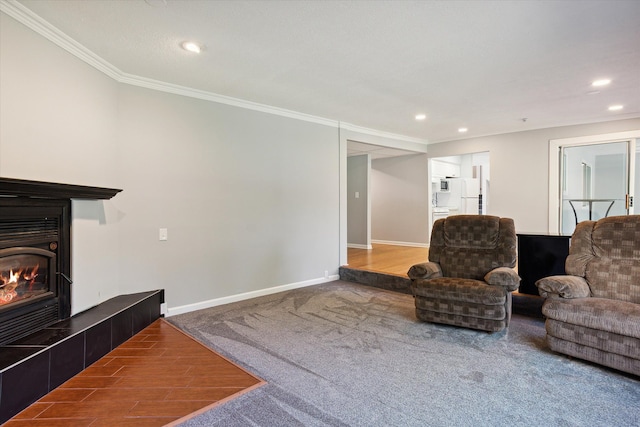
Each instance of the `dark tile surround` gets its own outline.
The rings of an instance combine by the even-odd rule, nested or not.
[[[0,424],[4,422],[87,367],[149,325],[161,316],[161,305],[164,301],[164,290],[151,291],[115,297],[99,305],[14,342],[0,347]]]

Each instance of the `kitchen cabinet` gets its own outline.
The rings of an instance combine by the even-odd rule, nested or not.
[[[436,223],[434,222],[439,219],[446,218],[449,214],[449,210],[448,208],[440,207],[434,207],[432,213],[432,223]]]
[[[449,177],[460,177],[460,165],[452,163],[436,160],[432,160],[432,176],[440,178]]]

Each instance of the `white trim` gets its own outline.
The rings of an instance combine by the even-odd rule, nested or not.
[[[339,265],[346,265],[348,262],[348,233],[347,228],[348,218],[347,205],[348,207],[347,190],[347,175],[348,171],[347,164],[347,154],[348,150],[347,145],[348,144],[343,131],[338,127],[339,151],[338,149],[339,163],[339,247]]]
[[[231,303],[285,291],[329,282],[339,280],[339,275],[332,275],[325,278],[321,278],[263,289],[229,296],[171,308],[168,308],[166,317],[169,317],[194,311]]]
[[[121,73],[117,80],[118,82],[131,85],[168,93],[194,98],[247,109],[305,121],[338,128],[341,124],[337,121],[268,105],[253,102],[201,90],[147,78],[124,73]]]
[[[348,243],[347,246],[349,248],[360,249],[371,250],[373,246],[369,245],[357,244]]]
[[[346,130],[363,134],[407,142],[417,143],[426,146],[416,148],[420,152],[427,152],[426,144],[429,142],[427,140],[418,138],[401,135],[358,126],[347,123],[341,122],[340,125],[341,128]]]
[[[549,141],[549,167],[548,171],[549,181],[548,193],[549,197],[548,224],[548,231],[551,233],[558,233],[560,220],[560,179],[559,175],[560,165],[560,160],[559,156],[560,148],[569,146],[594,144],[623,141],[633,141],[640,138],[640,130],[629,131],[577,137],[557,139],[553,139]]]
[[[388,245],[415,247],[428,248],[429,244],[426,243],[408,242],[389,241],[383,240],[372,240],[372,243]]]
[[[636,138],[640,138],[640,130],[632,130],[634,131],[629,131],[587,136],[567,138],[549,140],[552,143],[563,146],[577,145],[601,143],[614,142]]]

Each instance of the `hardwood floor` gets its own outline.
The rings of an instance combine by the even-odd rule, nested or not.
[[[137,426],[148,427],[174,425],[214,406],[264,384],[264,381],[252,375],[193,339],[163,320],[159,319],[82,372],[36,402],[7,422],[6,427],[29,426],[67,427],[82,426],[98,427],[115,426]]]
[[[428,253],[429,249],[426,247],[414,247],[380,244],[372,244],[373,249],[371,250],[352,248],[348,248],[347,256],[348,267],[350,268],[382,273],[398,275],[403,277],[407,277],[406,273],[412,265],[428,261]],[[514,270],[518,271],[517,262]]]
[[[418,247],[410,247],[381,244],[373,244],[373,249],[371,250],[348,248],[348,268],[368,271],[399,276],[404,277],[408,277],[406,273],[412,265],[428,261],[428,248]],[[522,294],[517,290],[512,293],[513,297],[513,312],[532,317],[542,318],[541,306],[545,300],[537,295]],[[518,271],[517,263],[514,270]]]
[[[428,261],[428,248],[424,247],[414,247],[380,244],[372,244],[373,250],[348,248],[347,257],[348,267],[351,268],[395,275],[407,277],[407,272],[412,265]]]

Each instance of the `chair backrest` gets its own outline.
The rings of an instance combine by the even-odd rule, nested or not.
[[[440,263],[444,277],[468,278],[482,280],[488,272],[498,267],[514,267],[516,262],[516,236],[514,223],[512,219],[486,215],[454,215],[436,221],[433,226],[429,250],[429,261]]]
[[[570,250],[565,265],[567,274],[585,277],[590,287],[592,296],[619,300],[640,303],[640,215],[606,217],[597,221],[583,221],[578,224],[572,236]]]

